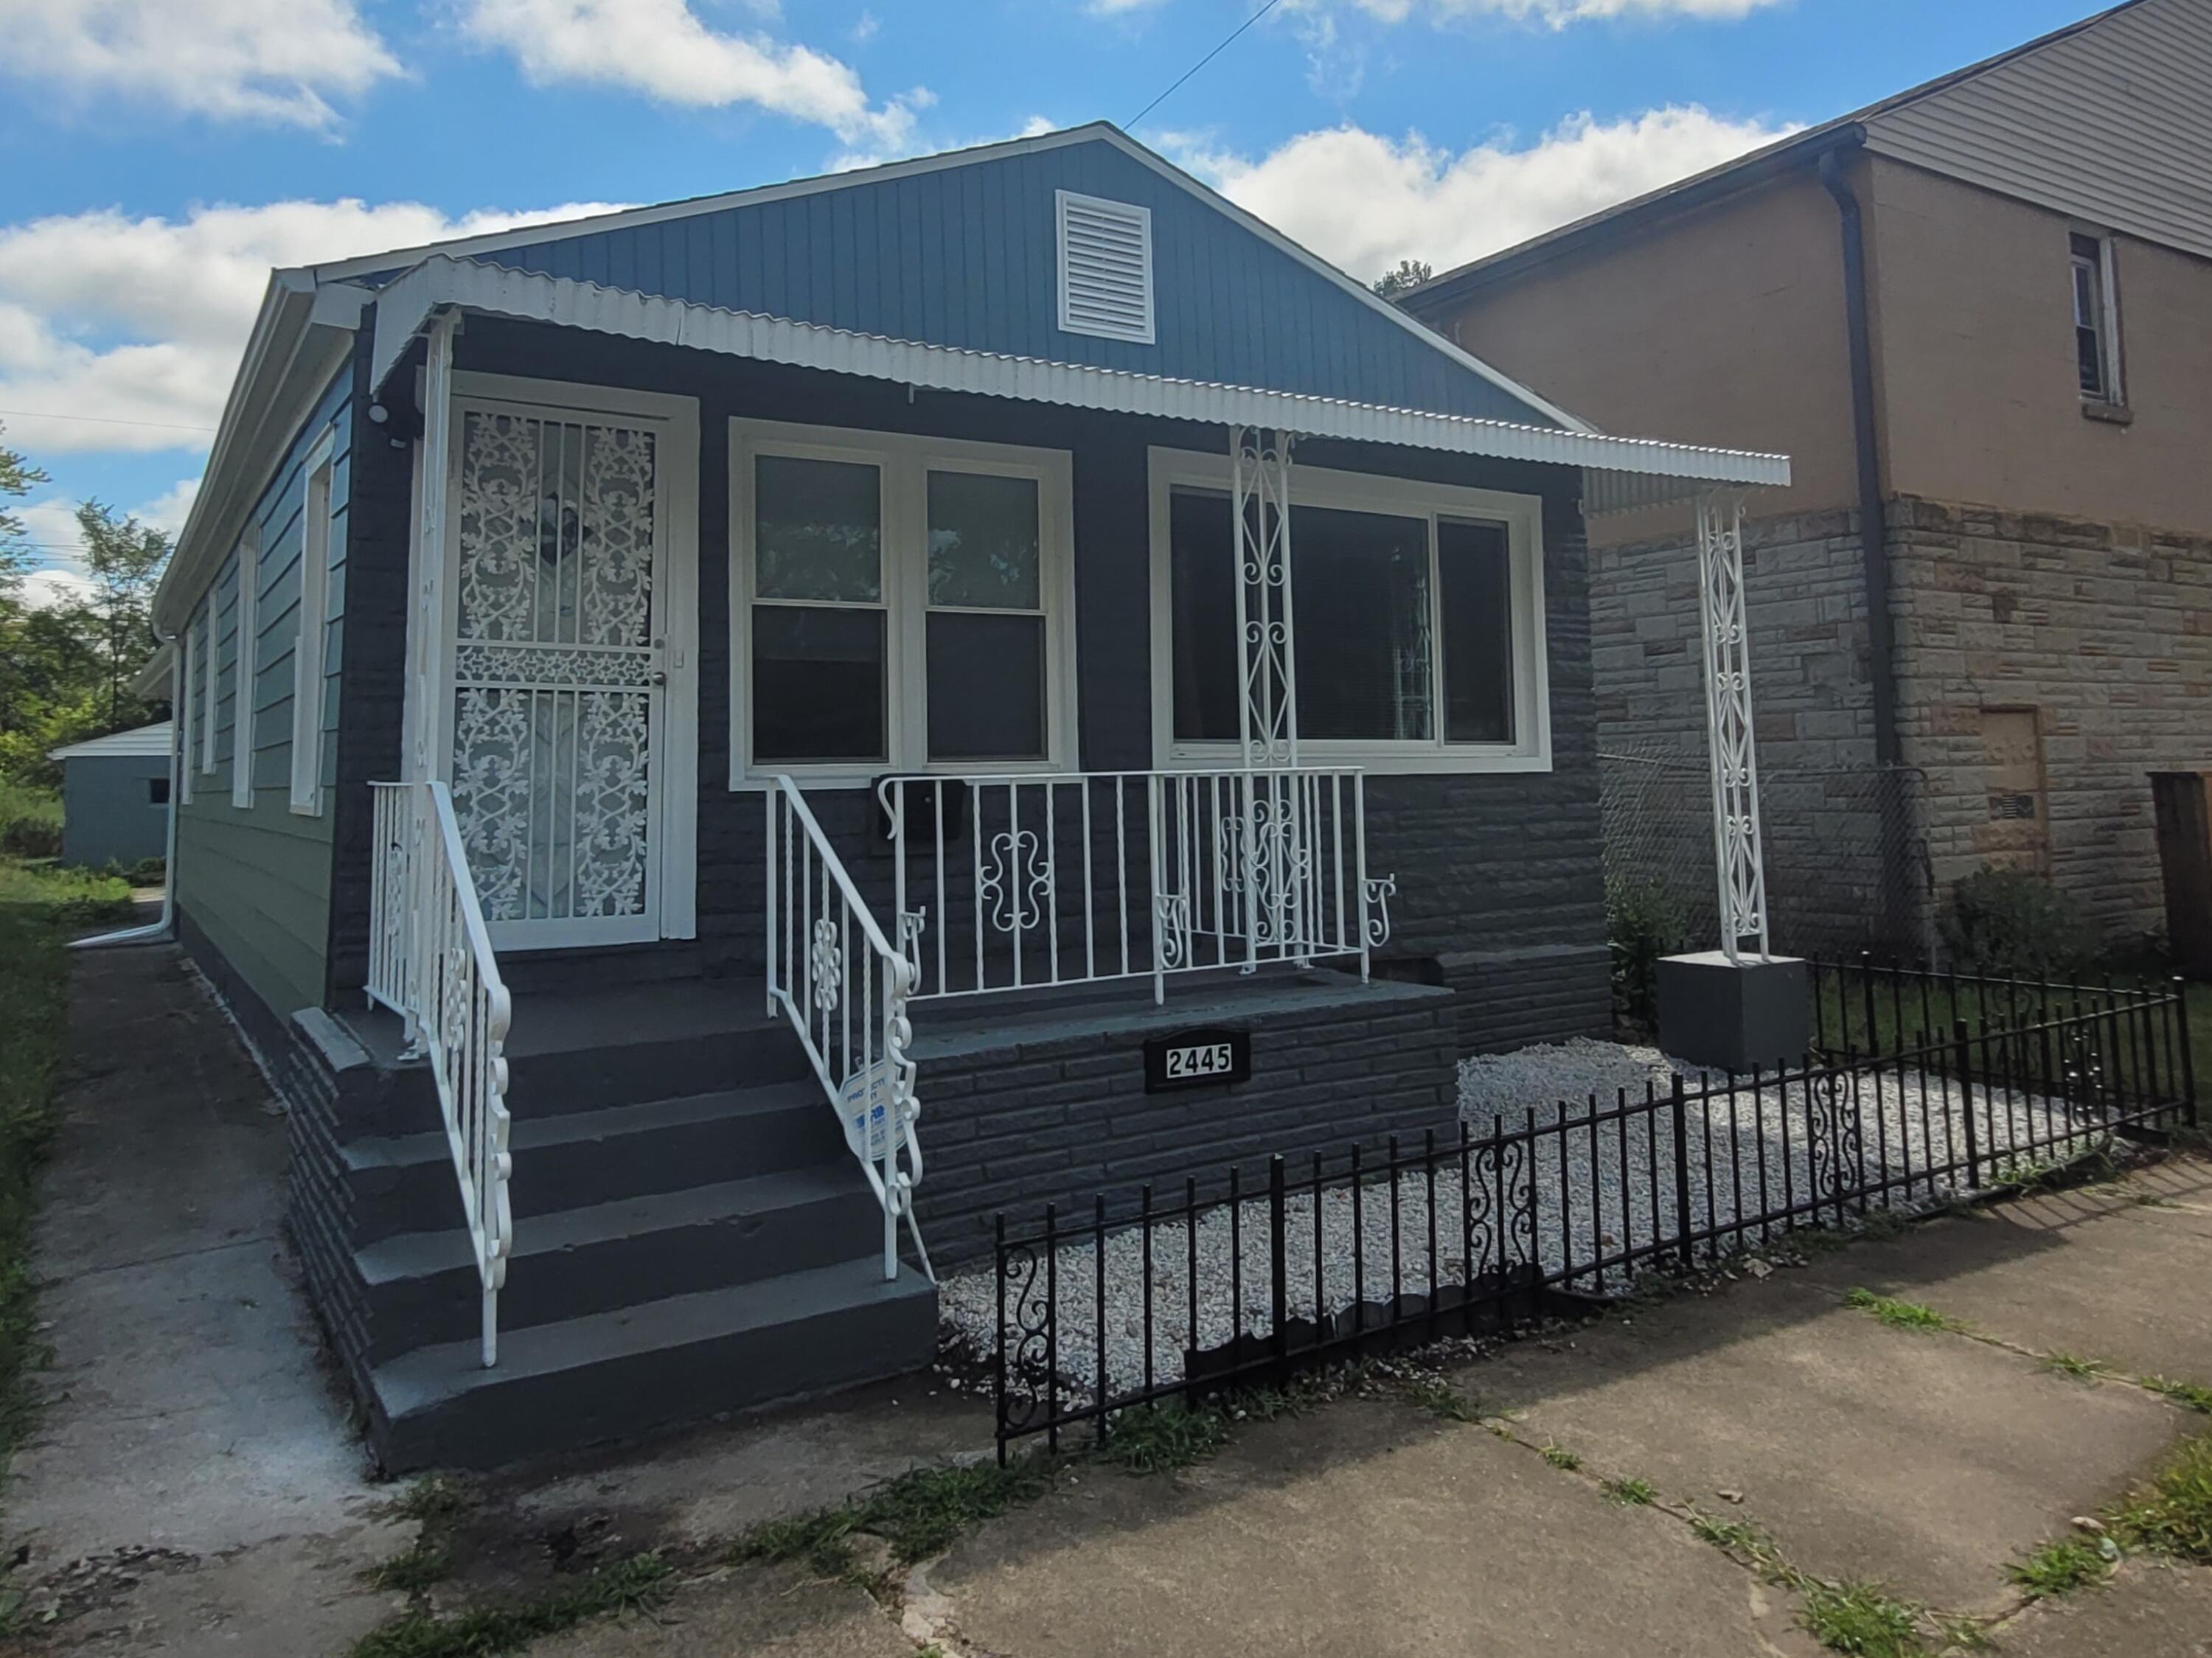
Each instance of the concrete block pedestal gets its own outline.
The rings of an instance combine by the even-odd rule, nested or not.
[[[1703,1066],[1741,1072],[1802,1062],[1810,1046],[1810,1023],[1807,964],[1800,958],[1733,961],[1721,950],[1666,957],[1656,964],[1659,1043],[1667,1054]]]

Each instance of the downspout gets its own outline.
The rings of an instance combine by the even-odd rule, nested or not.
[[[1889,564],[1875,413],[1863,216],[1859,203],[1844,173],[1838,155],[1857,147],[1855,143],[1823,151],[1817,162],[1820,182],[1837,203],[1840,222],[1857,493],[1870,641],[1870,683],[1876,764],[1891,767],[1899,762]]]
[[[185,731],[182,710],[184,653],[173,640],[171,714],[172,742],[170,783],[161,909],[158,919],[152,923],[70,941],[70,949],[87,949],[166,941],[173,936],[178,820],[182,796]]]
[[[1914,837],[1910,810],[1893,768],[1900,763],[1901,746],[1898,725],[1891,574],[1876,419],[1863,221],[1861,205],[1845,174],[1842,157],[1860,150],[1862,137],[1823,151],[1817,161],[1820,182],[1837,205],[1839,216],[1858,509],[1869,637],[1869,683],[1875,763],[1881,771],[1877,803],[1882,832],[1881,921],[1891,942],[1913,938],[1925,955],[1931,944],[1914,920]]]

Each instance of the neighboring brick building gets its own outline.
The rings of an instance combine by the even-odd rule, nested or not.
[[[1434,279],[1404,303],[1449,337],[1616,432],[1665,426],[1694,440],[1790,452],[1796,483],[1750,497],[1747,562],[1762,768],[1785,789],[1892,768],[1910,788],[1827,787],[1822,802],[1769,799],[1769,870],[1778,925],[1832,944],[1858,910],[1863,935],[1925,938],[1925,895],[1988,863],[2045,868],[2120,940],[2163,926],[2148,770],[2212,766],[2212,3],[2138,0],[1639,200]],[[1703,741],[1689,523],[1679,508],[1592,523],[1592,635],[1601,747]],[[1846,845],[1887,845],[1889,911],[1877,914]],[[1886,812],[1909,819],[1887,835],[1853,819]]]

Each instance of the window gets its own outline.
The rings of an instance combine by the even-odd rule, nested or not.
[[[197,726],[205,723],[198,718],[204,680],[198,671],[201,631],[199,617],[189,618],[177,646],[183,658],[178,683],[176,771],[179,780],[180,805],[191,805],[197,762],[194,751]]]
[[[204,701],[201,726],[200,771],[212,775],[217,768],[216,733],[220,671],[216,621],[217,593],[211,588],[200,622],[201,693]]]
[[[1301,757],[1403,770],[1542,769],[1548,767],[1548,720],[1544,693],[1540,503],[1528,497],[1293,466],[1290,530],[1296,685]],[[1153,452],[1156,744],[1165,760],[1218,762],[1241,741],[1237,551],[1225,458]]]
[[[148,779],[148,802],[151,807],[166,807],[171,803],[171,780],[166,776]]]
[[[1151,213],[1145,207],[1060,191],[1056,195],[1059,268],[1059,327],[1063,331],[1151,345],[1155,342]]]
[[[297,632],[295,647],[289,800],[294,813],[319,815],[325,700],[325,652],[329,601],[333,463],[328,437],[311,462],[304,507]]]
[[[239,809],[250,809],[254,804],[253,766],[256,744],[257,660],[258,636],[258,604],[260,582],[259,526],[251,526],[240,544],[237,556],[238,574],[234,682],[232,776],[232,805]]]
[[[1065,453],[788,426],[732,426],[733,516],[738,544],[732,599],[744,667],[732,699],[743,762],[732,778],[783,770],[862,779],[893,768],[1046,768],[1069,751],[1060,688],[1069,683],[1068,459]]]
[[[2070,238],[2073,318],[2080,392],[2086,401],[2117,404],[2123,402],[2118,374],[2117,309],[2113,294],[2112,246],[2108,240],[2076,232]]]

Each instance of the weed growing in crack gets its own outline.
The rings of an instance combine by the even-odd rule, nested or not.
[[[1865,1288],[1853,1288],[1844,1297],[1845,1305],[1869,1314],[1884,1325],[1897,1328],[1925,1331],[1961,1332],[1967,1328],[1964,1322],[1924,1305],[1881,1296]]]
[[[2212,1415],[2212,1388],[2197,1382],[2155,1375],[2135,1376],[2137,1385],[2189,1410],[2205,1415]]]
[[[1926,1650],[1919,1637],[1920,1606],[1891,1597],[1881,1585],[1857,1581],[1827,1582],[1814,1581],[1803,1585],[1805,1605],[1800,1615],[1801,1625],[1826,1648],[1857,1658],[1919,1658]]]
[[[1227,1443],[1229,1426],[1218,1412],[1206,1408],[1187,1408],[1165,1403],[1127,1408],[1112,1418],[1105,1445],[1097,1453],[1098,1458],[1136,1474],[1153,1474],[1187,1467],[1209,1458]]]
[[[1656,1491],[1649,1482],[1635,1476],[1604,1481],[1603,1489],[1607,1496],[1614,1503],[1622,1506],[1645,1506],[1656,1501]]]
[[[2055,1598],[2105,1581],[2118,1554],[2115,1546],[2110,1556],[2096,1543],[2081,1537],[2066,1537],[2051,1541],[2006,1567],[2007,1578],[2033,1598]]]
[[[1419,1373],[1407,1377],[1401,1385],[1408,1401],[1448,1421],[1469,1422],[1477,1419],[1480,1413],[1479,1402],[1468,1400],[1443,1377]]]
[[[386,1590],[413,1593],[442,1581],[450,1574],[452,1561],[447,1546],[426,1533],[404,1552],[362,1571],[362,1579],[371,1587]]]
[[[371,1631],[350,1648],[349,1658],[484,1658],[516,1650],[530,1643],[567,1630],[597,1616],[647,1610],[662,1597],[673,1569],[656,1553],[646,1552],[597,1569],[556,1594],[535,1602],[439,1614],[422,1610],[411,1612]]]
[[[2067,1352],[2060,1351],[2045,1355],[2041,1361],[2042,1369],[2087,1383],[2094,1384],[2111,1372],[2112,1367],[2101,1360],[2083,1357]]]
[[[1968,1615],[1936,1615],[1933,1620],[1947,1650],[1977,1652],[1992,1650],[1996,1645],[1981,1620]]]
[[[1571,1472],[1581,1469],[1582,1461],[1578,1454],[1555,1442],[1547,1442],[1539,1452],[1545,1461],[1555,1469]]]
[[[999,1467],[994,1462],[921,1467],[880,1485],[847,1505],[757,1526],[734,1546],[733,1558],[754,1561],[803,1560],[824,1576],[844,1577],[857,1570],[850,1540],[862,1531],[885,1539],[897,1559],[910,1564],[944,1551],[967,1529],[1044,1494],[1056,1482],[1057,1465],[1033,1456]]]
[[[2118,1505],[2109,1515],[2113,1532],[2124,1545],[2193,1564],[2212,1564],[2212,1433],[2185,1442],[2154,1475],[2148,1485]]]

